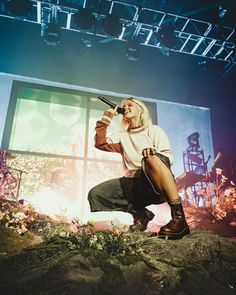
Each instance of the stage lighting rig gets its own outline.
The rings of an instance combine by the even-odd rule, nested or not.
[[[151,7],[146,3],[150,1],[143,1],[141,5],[138,1],[118,0],[104,0],[100,1],[76,0],[3,0],[0,6],[0,17],[12,18],[40,25],[45,29],[45,40],[48,44],[57,45],[60,41],[60,30],[71,30],[74,32],[97,36],[101,43],[107,43],[114,39],[118,41],[126,41],[124,46],[131,40],[135,39],[139,41],[139,45],[156,48],[167,57],[172,52],[186,54],[216,61],[220,61],[224,63],[224,76],[231,73],[236,64],[236,40],[235,19],[232,15],[233,11],[230,6],[225,3],[216,5],[216,16],[220,22],[216,24],[211,20],[207,21],[191,18],[185,15],[174,14],[173,11],[169,11],[169,5],[161,6],[157,4]],[[57,7],[58,17],[58,22],[51,24],[48,18],[55,6]],[[138,54],[138,50],[135,51],[132,46],[128,51],[127,55],[134,55],[136,60]],[[228,20],[233,26],[227,26]]]
[[[22,17],[26,16],[31,12],[33,5],[33,3],[29,0],[9,0],[7,1],[6,2],[6,7],[10,14],[17,17]]]
[[[85,30],[90,30],[94,28],[95,24],[95,17],[92,10],[88,8],[83,8],[79,9],[78,13],[75,14],[74,19],[75,26],[80,29]]]
[[[53,23],[48,23],[45,27],[43,35],[43,39],[46,44],[49,45],[55,46],[59,44],[61,40],[61,31],[59,25],[56,23],[55,23],[51,22]]]
[[[118,16],[114,14],[109,14],[103,19],[102,23],[102,27],[105,33],[110,36],[114,37],[118,37],[121,34],[122,30],[122,24],[121,24]]]
[[[55,46],[59,44],[61,40],[61,28],[57,20],[57,9],[58,9],[56,5],[53,5],[50,17],[50,19],[49,23],[46,24],[43,33],[43,41],[48,45]]]
[[[175,34],[175,29],[173,25],[169,24],[165,25],[162,25],[158,31],[158,39],[161,45],[162,45],[168,48],[174,48],[175,44],[176,46],[177,38]]]

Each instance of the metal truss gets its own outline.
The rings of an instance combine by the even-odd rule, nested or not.
[[[176,38],[175,45],[167,50],[176,52],[225,62],[227,71],[229,71],[236,63],[236,32],[235,28],[225,26],[221,26],[187,17],[153,9],[149,7],[145,7],[138,5],[133,1],[87,0],[73,0],[67,1],[53,0],[43,1],[31,0],[33,4],[33,10],[31,14],[21,20],[41,24],[42,28],[49,22],[52,15],[56,10],[57,20],[61,28],[98,36],[104,39],[112,39],[103,31],[102,24],[102,20],[109,14],[115,14],[119,16],[122,27],[122,32],[118,37],[113,39],[124,41],[135,39],[143,46],[148,46],[166,50],[167,48],[161,44],[158,33],[162,25],[170,24],[173,25]],[[96,25],[92,30],[84,31],[77,28],[74,23],[75,14],[82,8],[91,8],[96,19]],[[0,17],[11,17],[7,11],[3,4],[0,7]]]

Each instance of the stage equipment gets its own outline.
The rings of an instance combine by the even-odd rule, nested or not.
[[[189,145],[188,150],[192,152],[198,152],[200,146],[199,141],[199,136],[200,136],[198,132],[196,132],[187,137],[187,140]]]
[[[104,97],[100,96],[98,96],[99,101],[100,100],[111,107],[111,108],[115,108],[116,106],[116,104],[110,101]],[[120,107],[117,108],[117,113],[122,114],[126,113],[125,112],[125,109]]]
[[[95,24],[95,17],[93,14],[92,10],[88,8],[81,8],[77,14],[75,14],[74,19],[75,26],[80,29],[85,30],[90,30],[94,28]]]
[[[167,25],[162,25],[158,31],[158,40],[160,43],[162,45],[168,48],[172,48],[176,45],[177,41],[177,38],[175,34],[175,29],[174,25],[169,24]]]
[[[190,14],[180,15],[173,11],[179,11],[177,1],[159,1],[152,1],[153,5],[150,6],[150,1],[108,0],[99,1],[57,0],[49,0],[45,1],[33,0],[4,0],[0,8],[0,17],[9,18],[19,18],[27,22],[44,27],[48,24],[48,17],[55,6],[57,7],[59,27],[65,30],[65,35],[70,29],[74,33],[81,33],[81,29],[75,25],[76,14],[78,14],[78,5],[80,5],[80,10],[86,9],[91,10],[96,19],[96,29],[92,30],[88,25],[91,21],[80,19],[82,28],[86,27],[90,29],[83,29],[84,34],[99,36],[99,43],[107,43],[114,39],[117,41],[122,41],[125,46],[127,41],[131,39],[137,39],[142,46],[155,48],[163,54],[168,56],[171,52],[200,57],[204,60],[221,61],[224,68],[224,76],[230,74],[233,70],[236,64],[236,43],[235,18],[231,9],[224,3],[219,10],[222,17],[224,13],[224,21],[229,20],[229,26],[225,26],[197,19],[190,16],[196,13],[190,10]],[[33,7],[31,11],[24,17],[13,16],[7,7],[7,2],[11,3],[23,3],[23,1],[32,3]],[[173,5],[176,9],[172,10],[168,2],[177,2]],[[221,19],[216,11],[217,19]],[[225,5],[228,12],[225,13]],[[215,5],[218,10],[219,5]],[[88,19],[92,18],[90,14]],[[99,5],[95,4],[97,1]]]
[[[226,13],[227,13],[227,9],[222,5],[219,5],[218,10],[218,16],[221,18],[225,17]]]
[[[204,175],[200,175],[192,172],[185,172],[174,179],[176,180],[176,184],[178,191],[184,188],[190,187],[194,185],[194,184],[198,182],[202,182],[205,178],[205,176]]]
[[[139,42],[137,40],[133,39],[129,40],[128,40],[126,48],[126,55],[127,59],[132,61],[136,61],[140,59],[140,49]]]
[[[109,14],[103,19],[102,23],[102,27],[105,33],[113,37],[117,37],[121,34],[122,30],[122,25],[119,20],[119,17],[117,15],[113,14]]]
[[[11,15],[18,17],[22,17],[25,16],[30,13],[33,7],[33,3],[29,0],[10,0],[6,1],[6,6]]]
[[[185,172],[193,172],[197,174],[204,174],[208,171],[207,168],[207,164],[210,159],[210,155],[207,160],[206,162],[205,159],[203,149],[200,149],[199,138],[200,136],[198,132],[193,133],[187,137],[187,141],[189,145],[186,150],[186,151],[183,152],[183,156],[184,168]]]
[[[205,162],[205,159],[203,149],[200,149],[200,145],[199,140],[200,135],[197,131],[187,137],[187,141],[189,145],[183,153],[184,174],[180,175],[178,179],[178,186],[182,188],[185,187],[190,187],[194,195],[195,200],[197,207],[199,204],[200,198],[197,193],[197,188],[206,184],[209,180],[207,177],[208,169],[207,164],[212,156],[208,156],[208,158]]]
[[[59,44],[60,42],[61,37],[61,33],[59,25],[55,23],[50,23],[45,26],[44,34],[43,39],[46,44],[49,45],[55,46]]]
[[[59,44],[61,40],[61,29],[58,23],[57,18],[57,6],[54,5],[50,16],[50,22],[45,26],[43,34],[43,39],[46,44],[49,45],[55,46]]]

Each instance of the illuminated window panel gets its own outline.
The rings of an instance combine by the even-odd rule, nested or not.
[[[86,108],[86,98],[79,96],[45,90],[33,89],[28,89],[20,93],[21,97],[17,97],[15,111],[11,134],[9,145],[9,149],[13,150],[54,154],[76,156],[84,157],[85,137]],[[73,102],[73,105],[68,104]],[[85,102],[83,103],[83,98]]]

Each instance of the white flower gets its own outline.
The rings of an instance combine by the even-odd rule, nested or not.
[[[67,233],[64,231],[63,231],[59,233],[59,236],[62,237],[67,237]]]
[[[12,216],[17,219],[22,220],[27,217],[24,213],[25,212],[16,212],[18,213],[13,213]]]
[[[223,183],[227,181],[225,180],[229,179],[223,175],[222,175],[221,179],[221,183],[222,181]]]
[[[102,250],[103,248],[104,247],[100,244],[97,244],[97,248],[98,250]]]
[[[219,168],[214,169],[216,170],[216,174],[219,175],[221,175],[223,170]]]
[[[229,197],[231,193],[231,189],[225,189],[224,194],[224,195],[228,197],[228,195]]]

